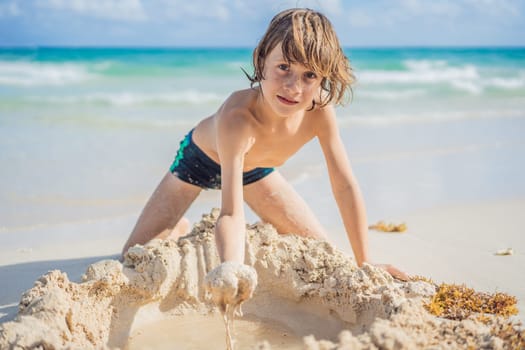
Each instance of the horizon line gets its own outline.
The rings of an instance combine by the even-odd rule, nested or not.
[[[0,49],[244,49],[253,50],[254,46],[232,46],[226,45],[222,46],[212,45],[119,45],[45,45],[4,45],[0,44]],[[525,49],[525,45],[457,45],[452,45],[342,45],[342,49],[466,49]]]

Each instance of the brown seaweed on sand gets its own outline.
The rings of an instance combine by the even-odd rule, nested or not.
[[[478,292],[471,288],[469,288],[464,285],[459,285],[442,283],[438,288],[436,293],[425,306],[429,312],[437,316],[455,320],[462,320],[467,318],[474,313],[487,314],[492,314],[507,317],[519,313],[516,307],[517,299],[513,296],[502,293],[496,293],[492,294],[488,293]]]
[[[407,227],[405,223],[397,224],[390,223],[386,223],[383,221],[379,221],[375,224],[369,226],[369,229],[375,230],[377,231],[395,233],[401,233],[406,231]]]

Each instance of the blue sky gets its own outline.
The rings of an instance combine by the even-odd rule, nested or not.
[[[0,0],[0,46],[208,46],[253,47],[262,35],[271,17],[281,9],[297,6],[315,8],[325,13],[335,26],[343,45],[372,47],[383,46],[525,46],[525,0],[301,0],[268,0],[104,0]]]

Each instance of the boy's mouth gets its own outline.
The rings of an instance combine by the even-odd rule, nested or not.
[[[277,94],[277,98],[283,103],[287,105],[294,105],[298,103],[297,101],[291,100],[288,99],[282,96],[278,95]]]

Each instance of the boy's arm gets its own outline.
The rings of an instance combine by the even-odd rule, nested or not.
[[[318,119],[317,134],[324,154],[328,169],[332,190],[340,211],[347,235],[351,244],[354,255],[359,266],[366,262],[370,264],[368,252],[368,227],[364,202],[358,183],[352,172],[345,148],[340,136],[338,127],[336,122],[335,113],[333,106],[327,106],[320,111],[321,115]],[[406,280],[410,277],[404,272],[391,265],[386,264],[377,266],[383,268],[393,276],[402,280]]]
[[[253,143],[249,136],[249,131],[247,123],[243,122],[243,116],[233,111],[220,114],[216,120],[217,140],[217,146],[221,167],[221,211],[215,227],[215,236],[218,252],[221,262],[232,261],[240,263],[244,263],[245,231],[245,221],[243,201],[243,169],[244,155]]]
[[[344,145],[341,139],[336,121],[334,108],[331,106],[326,106],[321,112],[323,115],[318,120],[319,122],[317,135],[324,154],[329,174],[332,191],[336,200],[354,255],[359,266],[369,261],[368,250],[368,229],[365,206],[357,181],[352,173]]]
[[[206,275],[205,284],[207,291],[212,295],[212,299],[226,317],[231,317],[235,314],[242,315],[241,304],[252,296],[257,284],[257,274],[254,268],[244,264],[245,246],[245,222],[243,206],[243,169],[244,155],[253,144],[253,140],[250,137],[249,126],[241,111],[230,110],[226,113],[222,112],[215,118],[217,147],[221,166],[221,211],[215,227],[215,235],[217,248],[221,263]]]

